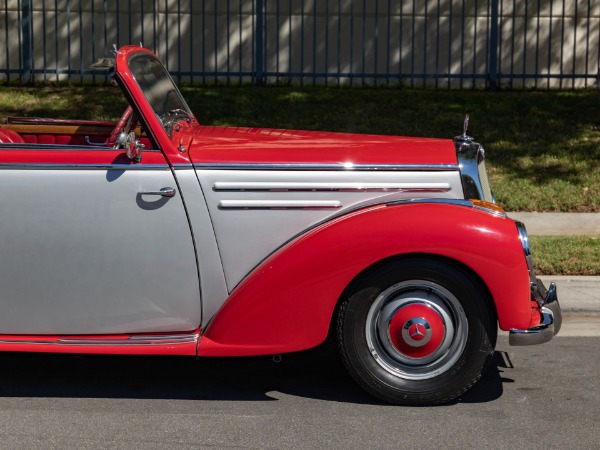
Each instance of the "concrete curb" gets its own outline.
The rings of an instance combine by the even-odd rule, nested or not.
[[[527,212],[509,212],[508,216],[525,224],[529,235],[533,236],[540,235],[600,235],[600,213],[549,213]]]
[[[592,276],[563,276],[549,275],[539,277],[547,288],[551,282],[556,282],[559,302],[564,313],[591,314],[600,314],[600,277]]]
[[[584,235],[600,235],[600,213],[550,213],[528,212],[510,212],[508,217],[525,223],[529,236]],[[547,287],[552,282],[556,283],[559,302],[564,314],[600,314],[600,276],[566,276],[548,275],[539,277]]]

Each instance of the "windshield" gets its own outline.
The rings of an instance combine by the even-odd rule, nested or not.
[[[174,124],[181,120],[192,121],[193,115],[169,74],[161,63],[154,57],[146,53],[138,53],[130,58],[128,62],[129,68],[133,76],[163,127],[166,133],[171,137]]]

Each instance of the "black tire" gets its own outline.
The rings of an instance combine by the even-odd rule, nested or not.
[[[460,396],[478,381],[493,353],[497,335],[496,315],[488,292],[474,276],[464,269],[447,261],[422,257],[414,257],[374,267],[366,273],[349,288],[338,309],[336,334],[342,359],[349,373],[367,392],[388,403],[406,405],[428,405],[446,403]]]

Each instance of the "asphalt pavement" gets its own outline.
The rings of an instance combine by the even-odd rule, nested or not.
[[[276,449],[339,449],[439,447],[451,449],[475,448],[584,449],[598,448],[600,407],[600,300],[597,295],[600,277],[542,277],[544,282],[557,281],[560,301],[566,314],[560,334],[543,346],[509,347],[507,332],[501,332],[490,368],[479,383],[453,403],[433,408],[397,407],[382,404],[362,391],[351,379],[330,347],[323,346],[309,351],[286,355],[277,364],[270,357],[238,358],[143,357],[4,353],[0,375],[0,449],[93,449],[112,448],[135,449],[219,449],[223,448]],[[536,232],[535,220],[524,219],[532,235]]]
[[[530,236],[590,235],[600,235],[600,213],[549,213],[527,212],[514,212],[507,214],[512,218],[524,223]],[[600,276],[565,276],[549,275],[540,277],[547,287],[552,281],[556,283],[558,296],[563,312],[578,314],[600,314]]]
[[[323,348],[284,356],[281,362],[273,363],[271,358],[235,358],[131,357],[25,354],[4,354],[0,381],[0,448],[5,449],[218,449],[407,449],[428,447],[450,449],[490,448],[563,449],[596,449],[600,440],[600,378],[600,335],[583,336],[580,325],[574,327],[575,335],[561,334],[542,346],[510,347],[506,335],[501,335],[489,370],[475,387],[451,404],[437,407],[396,407],[382,404],[362,391],[352,380],[336,357]]]

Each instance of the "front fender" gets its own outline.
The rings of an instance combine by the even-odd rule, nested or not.
[[[345,288],[365,269],[387,258],[415,253],[436,255],[457,261],[471,269],[485,284],[493,297],[501,329],[530,327],[532,318],[530,302],[529,273],[514,220],[463,205],[438,203],[404,203],[389,205],[377,205],[349,213],[316,227],[279,249],[256,268],[234,291],[210,323],[199,343],[199,356],[237,356],[282,353],[303,350],[316,346],[325,340],[336,305]]]

